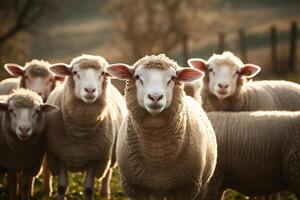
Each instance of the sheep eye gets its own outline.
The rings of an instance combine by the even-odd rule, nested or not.
[[[73,71],[73,73],[72,71],[73,75],[77,75],[78,79],[80,79],[80,76],[77,71]]]
[[[171,80],[174,80],[178,77],[175,75],[171,77]]]
[[[101,75],[105,75],[105,74],[104,70],[101,74]]]
[[[10,108],[8,109],[9,113],[13,113],[14,112],[13,109]]]
[[[137,74],[134,78],[137,80],[141,79],[140,78]]]

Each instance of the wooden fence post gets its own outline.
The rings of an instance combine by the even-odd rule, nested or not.
[[[246,41],[245,33],[244,29],[240,29],[238,32],[239,38],[240,49],[241,57],[243,62],[245,63],[249,62],[247,60],[247,56]]]
[[[297,49],[297,24],[295,21],[291,23],[290,38],[290,50],[289,65],[289,69],[290,71],[294,71],[296,67]]]
[[[218,53],[222,53],[225,49],[225,33],[221,33],[223,32],[219,33],[219,42],[218,46],[219,44],[218,49]]]
[[[277,31],[275,26],[273,24],[270,29],[270,34],[271,50],[271,58],[272,70],[274,73],[278,73],[279,71],[277,64]]]

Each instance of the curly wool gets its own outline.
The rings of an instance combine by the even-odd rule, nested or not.
[[[24,67],[26,72],[27,71],[30,75],[30,76],[35,77],[45,77],[51,75],[53,75],[52,74],[49,69],[50,65],[49,61],[48,63],[47,61],[34,59],[34,60],[31,61],[26,63]]]
[[[88,68],[91,68],[98,69],[107,67],[109,65],[108,63],[103,57],[99,56],[90,55],[82,54],[82,55],[75,58],[71,61],[70,65],[71,67],[75,65],[79,65],[81,69],[82,68],[84,69]]]
[[[244,63],[236,56],[231,52],[229,51],[225,51],[221,54],[214,54],[209,58],[207,62],[209,63],[213,63],[217,65],[219,65],[236,66],[240,68],[243,67]]]
[[[148,55],[138,60],[133,66],[134,70],[135,69],[141,66],[146,67],[153,67],[157,68],[166,69],[170,67],[174,68],[175,70],[179,67],[177,63],[173,60],[169,58],[164,54],[160,54],[158,55],[154,55],[148,56]]]
[[[36,103],[41,104],[43,101],[41,97],[35,92],[32,91],[28,89],[19,88],[21,89],[13,90],[13,94],[8,95],[7,99],[7,103],[13,102],[14,106],[21,108],[22,107],[33,107]]]

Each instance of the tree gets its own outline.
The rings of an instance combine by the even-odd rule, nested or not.
[[[115,18],[116,26],[123,40],[129,47],[131,55],[135,60],[146,54],[168,53],[177,48],[182,41],[189,37],[194,37],[201,28],[203,13],[202,11],[207,7],[209,1],[203,0],[141,0],[137,1],[133,0],[111,0],[109,3],[109,11],[114,14]]]
[[[29,28],[38,20],[45,14],[45,10],[51,8],[52,4],[51,1],[39,0],[1,0],[0,7],[0,17],[2,25],[0,29],[0,47],[4,43],[9,39],[15,36],[16,34]]]

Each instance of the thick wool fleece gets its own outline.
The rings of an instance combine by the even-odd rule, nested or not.
[[[201,107],[195,100],[190,97],[185,96],[181,83],[176,83],[174,89],[173,100],[169,108],[164,111],[154,118],[144,109],[139,106],[137,101],[135,84],[133,80],[127,81],[125,96],[129,112],[127,119],[125,119],[119,134],[117,145],[117,159],[120,170],[122,185],[126,194],[133,199],[145,198],[150,196],[158,198],[169,197],[173,197],[176,199],[194,199],[203,186],[210,178],[215,168],[217,151],[215,135],[210,123]]]
[[[300,85],[292,82],[284,81],[253,81],[247,82],[243,79],[240,79],[238,83],[237,91],[234,95],[222,100],[216,99],[218,98],[209,92],[208,85],[208,77],[204,78],[204,82],[201,94],[202,98],[203,106],[204,110],[208,112],[213,111],[246,111],[269,110],[284,110],[295,111],[300,110]]]
[[[84,171],[88,164],[95,163],[99,170],[97,170],[97,177],[104,175],[105,170],[109,165],[112,158],[113,160],[113,145],[116,139],[118,130],[122,120],[125,114],[124,109],[126,109],[125,103],[123,98],[116,88],[110,84],[109,78],[104,78],[102,94],[98,100],[91,104],[85,104],[82,100],[75,97],[74,92],[74,83],[72,77],[68,77],[64,86],[52,92],[58,92],[58,94],[52,95],[56,98],[49,98],[53,104],[59,107],[61,111],[54,114],[49,117],[49,124],[46,135],[48,161],[49,169],[54,175],[58,175],[59,171],[59,162],[66,166],[68,170],[75,171]]]
[[[18,172],[24,171],[28,172],[34,176],[38,173],[40,168],[45,149],[44,134],[43,134],[46,122],[43,114],[38,121],[39,125],[37,129],[30,138],[26,141],[20,141],[14,132],[11,128],[10,123],[10,119],[8,111],[0,114],[1,123],[0,130],[0,165],[2,169]],[[33,107],[37,103],[42,103],[42,99],[35,93],[28,90],[19,89],[7,97],[7,102],[12,101],[16,107]]]
[[[255,112],[212,112],[207,114],[211,121],[217,137],[218,149],[218,156],[217,167],[208,187],[207,200],[220,200],[223,191],[227,188],[232,188],[248,196],[255,196],[266,195],[286,190],[296,193],[298,200],[300,196],[300,112],[259,111]]]

